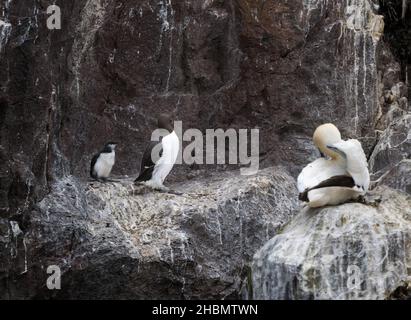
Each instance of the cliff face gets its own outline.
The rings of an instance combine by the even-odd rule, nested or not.
[[[386,46],[379,40],[383,30],[382,18],[368,1],[353,1],[346,5],[336,1],[164,1],[57,1],[63,17],[61,30],[48,30],[46,26],[48,1],[31,0],[22,2],[5,1],[1,4],[2,20],[1,86],[2,156],[9,168],[3,169],[1,207],[13,211],[24,202],[27,195],[41,199],[51,182],[65,175],[86,176],[91,155],[110,139],[120,141],[115,174],[136,175],[143,148],[154,126],[156,115],[165,111],[174,113],[176,119],[183,121],[183,128],[260,128],[262,165],[283,164],[295,175],[306,160],[315,154],[309,139],[316,125],[331,120],[342,129],[344,136],[360,137],[369,153],[377,139],[374,128],[383,129],[388,125],[380,118],[387,113],[388,106],[379,99],[400,81],[401,70]],[[178,168],[179,173],[190,168]]]
[[[173,186],[183,194],[179,195],[151,192],[134,187],[131,180],[123,180],[118,182],[85,184],[72,177],[61,180],[53,188],[52,192],[31,211],[29,225],[24,225],[24,232],[15,221],[8,232],[6,223],[0,225],[5,232],[0,239],[6,245],[1,265],[10,271],[6,290],[0,292],[2,298],[128,299],[199,299],[246,298],[250,295],[247,280],[250,274],[249,265],[255,251],[273,236],[293,216],[298,205],[297,200],[288,196],[296,192],[294,180],[280,168],[268,168],[256,175],[247,178],[234,173],[226,173],[220,176],[199,181],[194,180]],[[45,270],[52,265],[59,266],[62,273],[60,290],[48,290],[46,286],[48,275]]]
[[[252,267],[254,299],[366,299],[370,300],[385,299],[404,281],[410,280],[409,268],[411,261],[411,198],[387,188],[379,188],[372,192],[372,204],[349,203],[339,206],[313,210],[308,208],[303,209],[280,234],[274,237],[256,253]]]
[[[59,253],[49,251],[45,243],[57,242],[57,247],[69,245],[63,239],[76,238],[77,229],[64,229],[66,224],[84,222],[88,228],[95,228],[93,220],[84,217],[89,207],[84,197],[75,191],[71,196],[76,200],[76,206],[60,199],[67,207],[62,211],[55,197],[70,191],[62,187],[66,180],[80,190],[87,190],[86,178],[91,157],[108,139],[120,142],[114,174],[133,176],[137,174],[142,151],[154,127],[156,115],[170,111],[186,128],[258,128],[260,132],[260,158],[262,168],[281,164],[294,178],[303,165],[318,156],[311,143],[312,130],[321,123],[331,121],[341,129],[343,136],[359,138],[372,160],[371,168],[378,182],[409,192],[409,182],[403,173],[409,172],[409,131],[407,89],[397,50],[393,50],[392,23],[388,25],[391,37],[383,37],[385,8],[378,10],[377,1],[356,1],[286,0],[274,1],[237,0],[219,1],[128,0],[18,1],[7,0],[0,3],[0,118],[1,133],[0,154],[0,239],[4,246],[0,248],[0,293],[7,297],[32,297],[44,282],[42,268]],[[194,176],[201,183],[229,167],[208,166],[207,171],[200,167],[182,165],[176,167],[169,181],[179,182]],[[252,249],[245,258],[234,259],[227,274],[232,288],[228,290],[184,293],[189,297],[217,297],[239,294],[238,283],[244,276],[232,277],[240,262],[247,265]],[[57,4],[62,12],[62,30],[49,30],[46,25],[47,6]],[[47,208],[56,213],[55,232],[34,232],[47,221]],[[179,283],[168,295],[161,293],[161,297],[182,297]],[[134,289],[133,296],[148,297],[144,289]],[[295,189],[286,188],[287,197],[296,199]],[[79,280],[77,273],[67,271],[74,284]],[[400,181],[391,177],[390,170],[403,177]],[[129,212],[139,212],[140,206],[134,203]],[[118,254],[134,261],[134,256],[124,252]],[[101,266],[97,279],[106,279]],[[256,250],[262,243],[256,240],[251,247]],[[94,289],[88,288],[81,294],[86,297]],[[33,283],[25,293],[23,283]],[[270,224],[270,217],[263,216],[264,224]],[[171,273],[180,281],[179,270]],[[108,291],[95,296],[109,297]],[[105,193],[120,187],[114,184]],[[97,248],[107,245],[102,239]],[[71,290],[62,294],[76,296]],[[88,257],[88,247],[81,253]]]

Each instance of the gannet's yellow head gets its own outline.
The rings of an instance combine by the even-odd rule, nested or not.
[[[320,125],[315,131],[313,135],[313,140],[316,147],[323,153],[327,155],[333,159],[335,159],[340,155],[326,147],[327,145],[331,145],[340,141],[341,141],[341,135],[337,127],[330,123],[325,123],[327,124]]]

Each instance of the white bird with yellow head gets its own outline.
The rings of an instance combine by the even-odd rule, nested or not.
[[[366,156],[359,141],[355,139],[342,140],[341,135],[337,127],[330,123],[319,126],[315,131],[313,137],[313,141],[315,145],[320,151],[323,157],[320,158],[307,165],[302,171],[298,177],[298,189],[300,193],[300,200],[307,202],[309,207],[320,207],[328,205],[337,205],[365,194],[368,190],[370,181]]]

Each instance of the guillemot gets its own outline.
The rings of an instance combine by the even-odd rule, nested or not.
[[[165,114],[163,114],[158,117],[158,129],[162,129],[167,130],[168,134],[164,136],[160,141],[151,141],[146,148],[143,155],[141,163],[139,176],[135,179],[135,184],[142,183],[154,189],[164,191],[169,191],[169,189],[163,185],[164,181],[172,169],[178,156],[180,145],[179,139],[173,127],[173,122],[170,116]]]
[[[113,167],[115,163],[115,150],[117,143],[113,142],[108,142],[102,150],[98,153],[94,155],[91,161],[90,172],[91,177],[99,181],[106,181],[110,174]]]

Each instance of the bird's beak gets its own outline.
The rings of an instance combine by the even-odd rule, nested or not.
[[[332,145],[326,145],[327,148],[337,153],[343,157],[344,158],[346,158],[346,154],[342,151],[336,147]]]

